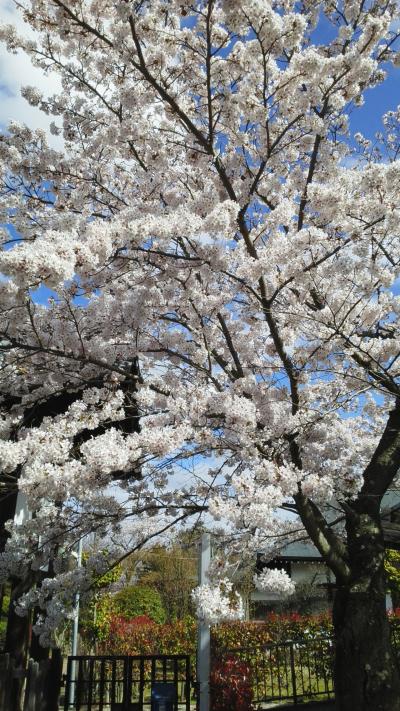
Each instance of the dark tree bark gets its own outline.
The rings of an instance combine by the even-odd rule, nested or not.
[[[58,711],[59,707],[59,700],[61,688],[63,663],[61,652],[59,649],[53,649],[49,662],[47,682],[45,688],[46,693],[45,696],[45,709],[42,711]]]
[[[42,646],[39,641],[39,636],[32,631],[30,638],[30,643],[29,656],[35,661],[39,662],[48,659],[50,654],[50,648]],[[33,621],[32,628],[36,621],[37,617],[40,613],[40,610],[35,609],[32,616],[33,617]]]
[[[386,592],[384,569],[384,541],[379,519],[379,511],[374,514],[357,512],[349,516],[347,523],[349,559],[351,575],[348,583],[340,585],[336,593],[333,610],[333,618],[335,637],[335,666],[334,671],[337,711],[400,711],[400,685],[399,670],[393,649],[385,602]]]
[[[24,670],[26,667],[30,637],[30,615],[22,617],[16,614],[15,609],[15,603],[19,597],[30,589],[32,582],[29,578],[24,580],[14,580],[12,585],[8,615],[4,652],[9,653],[12,658],[17,669]],[[24,678],[20,676],[9,681],[12,686],[10,695],[11,707],[9,711],[19,711],[22,707],[22,694],[24,683]]]
[[[301,492],[301,485],[295,499],[298,512],[311,539],[336,577],[337,591],[334,603],[333,616],[335,647],[334,679],[337,711],[400,711],[400,681],[399,668],[392,646],[389,623],[386,612],[386,585],[384,568],[385,548],[380,512],[382,499],[392,483],[400,467],[400,398],[396,398],[395,408],[389,414],[385,429],[374,453],[363,474],[363,484],[357,498],[341,502],[346,523],[346,535],[343,539],[334,531],[320,509]]]

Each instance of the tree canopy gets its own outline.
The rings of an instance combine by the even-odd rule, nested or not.
[[[2,231],[0,306],[2,429],[0,448],[4,478],[17,480],[34,516],[21,527],[12,526],[3,561],[7,575],[57,558],[88,531],[116,540],[122,531],[132,550],[173,526],[207,512],[224,526],[232,552],[252,555],[261,548],[273,557],[288,541],[309,536],[344,589],[355,579],[367,587],[384,568],[378,506],[400,465],[399,300],[396,287],[399,259],[399,108],[385,113],[381,134],[373,141],[352,132],[349,116],[398,63],[398,5],[391,1],[358,2],[186,0],[97,1],[28,0],[19,4],[36,37],[26,39],[7,26],[0,31],[11,51],[25,50],[39,68],[60,74],[62,87],[57,96],[29,86],[24,89],[26,100],[54,116],[51,133],[62,138],[63,150],[54,148],[44,133],[13,122],[0,140],[2,219],[13,227]],[[23,598],[21,606],[41,605],[48,613],[42,632],[46,634],[63,608],[50,602],[82,584],[81,571],[56,572]],[[30,427],[23,414],[57,393],[79,393],[64,410]],[[287,579],[273,571],[261,583],[287,589]],[[228,569],[229,555],[215,568],[221,577]],[[140,418],[140,429],[117,424]],[[376,547],[359,547],[360,536]]]

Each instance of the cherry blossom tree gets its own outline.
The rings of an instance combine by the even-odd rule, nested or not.
[[[3,476],[16,479],[34,515],[22,526],[8,525],[9,537],[1,560],[5,575],[18,575],[51,562],[54,572],[20,599],[20,608],[41,607],[45,615],[36,627],[44,640],[69,610],[74,589],[84,586],[87,574],[105,565],[105,556],[89,560],[85,569],[65,570],[63,561],[78,538],[91,531],[112,540],[130,535],[129,550],[205,511],[224,527],[232,558],[251,556],[262,547],[273,558],[288,541],[309,537],[337,579],[334,619],[336,649],[335,678],[338,709],[397,711],[400,696],[385,610],[384,543],[379,507],[386,491],[393,486],[400,463],[399,302],[395,287],[399,262],[399,109],[388,112],[375,143],[349,129],[349,115],[398,63],[398,7],[392,0],[330,2],[282,0],[137,0],[23,0],[17,3],[37,37],[26,39],[7,26],[0,33],[11,51],[24,50],[43,72],[59,72],[63,89],[52,97],[33,87],[23,89],[26,99],[53,117],[52,132],[63,139],[64,150],[54,149],[43,132],[12,123],[0,142],[2,219],[14,228],[4,229],[0,266],[0,314],[2,418],[0,448]],[[215,586],[197,593],[204,615],[216,615],[212,589],[230,591],[228,556],[214,563]],[[70,404],[31,427],[24,419],[24,412],[64,393],[76,393]],[[291,592],[285,576],[270,574],[257,582]],[[117,425],[140,416],[140,429]],[[127,387],[134,393],[135,414],[126,399]]]

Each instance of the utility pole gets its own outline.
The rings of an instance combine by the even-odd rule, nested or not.
[[[197,664],[197,677],[199,696],[199,711],[209,711],[209,689],[210,667],[210,626],[203,620],[199,620],[198,625]],[[201,551],[199,565],[199,582],[201,586],[208,583],[208,573],[211,557],[211,549],[210,534],[203,533],[201,539]]]

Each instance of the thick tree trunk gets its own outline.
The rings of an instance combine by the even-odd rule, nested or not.
[[[355,512],[347,521],[348,548],[351,579],[346,583],[339,585],[334,601],[333,616],[336,646],[335,663],[335,680],[336,706],[339,711],[400,711],[400,680],[396,657],[392,647],[390,629],[386,611],[385,599],[384,546],[378,511],[369,504],[366,508],[371,508],[368,512],[360,510],[365,502],[358,502],[354,508]]]
[[[15,603],[21,595],[29,590],[32,584],[30,580],[22,581],[14,581],[11,593],[4,650],[4,652],[9,653],[13,659],[16,667],[22,671],[25,670],[27,660],[30,637],[30,616],[21,617],[15,613]],[[19,676],[11,680],[12,689],[10,694],[11,706],[8,711],[20,711],[22,708],[22,693],[24,684],[24,680],[23,676]]]
[[[336,641],[335,676],[336,703],[338,711],[400,711],[400,694],[399,673],[393,653],[390,636],[390,631],[385,608],[385,595],[375,591],[355,592],[346,587],[337,591],[334,606],[334,624]]]

